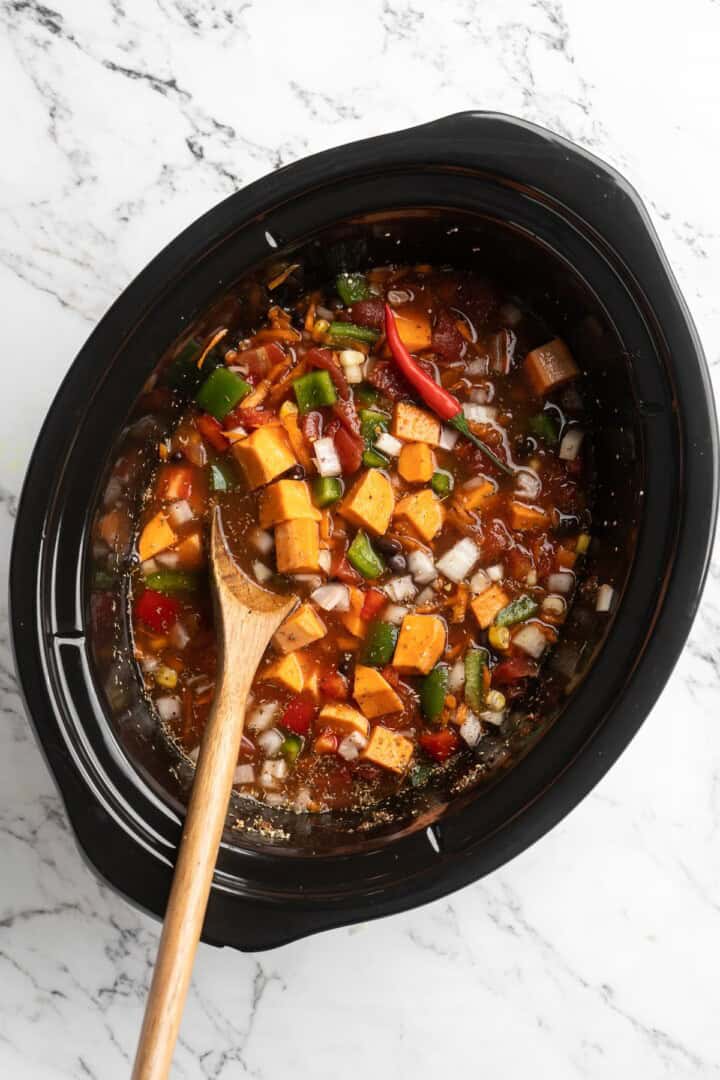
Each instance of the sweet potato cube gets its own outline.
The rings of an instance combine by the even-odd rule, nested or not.
[[[280,479],[266,487],[260,495],[259,514],[259,523],[261,528],[266,529],[288,520],[301,519],[308,519],[319,522],[322,518],[319,510],[312,504],[308,483],[303,480]]]
[[[526,374],[533,390],[539,396],[544,396],[556,387],[578,376],[579,370],[566,344],[558,337],[529,352],[526,357],[524,365]]]
[[[426,313],[413,308],[402,308],[394,311],[395,321],[400,338],[409,351],[415,352],[430,348],[432,344],[432,332],[429,319]]]
[[[202,568],[206,562],[203,537],[201,529],[197,528],[186,534],[182,540],[174,549],[178,556],[180,569],[187,570],[197,570]]]
[[[327,632],[326,628],[316,611],[309,603],[304,603],[286,619],[273,636],[273,644],[281,653],[286,654],[302,648],[324,637]]]
[[[399,501],[395,508],[395,516],[400,517],[408,521],[423,540],[429,543],[442,528],[445,518],[445,511],[442,503],[431,490],[426,488],[417,493],[409,495]]]
[[[366,717],[353,707],[340,703],[324,705],[319,714],[319,725],[328,728],[342,736],[346,736],[356,731],[367,738],[369,731],[369,723]]]
[[[406,769],[412,757],[414,747],[412,741],[404,736],[378,724],[372,730],[368,744],[362,754],[362,758],[398,774],[402,774]]]
[[[340,620],[348,631],[356,637],[360,638],[364,637],[368,625],[367,621],[361,618],[360,613],[364,604],[365,595],[362,590],[354,586],[349,586],[350,598],[350,606],[349,611],[340,613]]]
[[[371,719],[391,713],[403,711],[403,702],[392,687],[377,669],[357,664],[355,671],[353,695],[364,715]]]
[[[317,701],[320,696],[319,682],[320,678],[320,673],[317,662],[310,656],[305,653],[299,652],[298,656],[304,679],[303,691]]]
[[[444,650],[446,642],[446,627],[440,616],[429,614],[407,614],[403,620],[393,659],[392,666],[406,674],[427,674],[433,667]]]
[[[481,629],[487,629],[493,622],[498,613],[510,602],[510,598],[500,585],[494,584],[473,599],[470,605]]]
[[[511,522],[512,528],[521,531],[528,531],[547,527],[550,519],[546,513],[538,508],[529,506],[514,500],[511,505]]]
[[[372,469],[365,472],[355,483],[339,507],[339,513],[352,524],[375,535],[382,535],[387,531],[394,507],[394,497],[391,482],[384,473],[376,469]]]
[[[309,519],[299,519],[280,523],[275,528],[275,539],[277,568],[280,573],[311,573],[319,570],[319,527],[317,522]]]
[[[458,502],[460,506],[467,510],[473,510],[481,507],[487,498],[495,494],[496,489],[494,484],[488,480],[471,488],[461,488],[457,491],[454,501]]]
[[[298,652],[291,652],[272,662],[260,675],[260,681],[274,682],[282,686],[294,694],[300,694],[303,690],[305,682],[304,672]]]
[[[398,460],[398,472],[402,479],[409,483],[427,483],[431,478],[435,470],[435,463],[432,450],[427,443],[406,443],[401,449]]]
[[[140,561],[143,562],[168,549],[177,541],[178,537],[163,512],[158,512],[147,522],[142,531],[138,545],[138,553]]]
[[[248,437],[233,445],[232,452],[236,459],[243,469],[249,488],[254,489],[268,483],[298,463],[289,441],[284,426],[270,424],[259,427]]]
[[[394,409],[391,433],[397,438],[405,442],[416,442],[425,443],[432,447],[438,447],[440,438],[441,428],[440,421],[430,413],[419,408],[410,403],[401,401],[396,404]]]

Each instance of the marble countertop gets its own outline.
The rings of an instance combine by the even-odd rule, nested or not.
[[[655,5],[650,23],[645,5],[609,0],[599,9],[581,0],[391,0],[291,2],[261,0],[0,0],[0,129],[4,149],[0,180],[0,277],[5,389],[0,401],[0,555],[5,575],[14,514],[28,456],[54,392],[94,323],[129,280],[186,223],[243,184],[312,151],[470,107],[515,113],[575,139],[622,170],[643,195],[697,323],[716,382],[720,386],[720,204],[718,197],[720,7],[716,0],[685,0],[680,21],[673,6]],[[690,642],[659,703],[631,746],[591,796],[541,842],[495,874],[442,901],[400,916],[327,934],[258,957],[201,947],[173,1075],[184,1078],[299,1080],[363,1076],[428,1078],[473,1067],[492,1077],[689,1078],[720,1076],[720,1026],[717,1017],[720,928],[720,564],[716,561]],[[157,925],[97,883],[77,852],[60,801],[26,723],[13,674],[4,588],[0,621],[0,1075],[17,1080],[120,1080],[128,1076],[157,939]]]

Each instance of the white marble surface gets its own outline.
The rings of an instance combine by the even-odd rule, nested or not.
[[[516,113],[566,134],[618,166],[643,193],[699,327],[717,381],[720,377],[720,204],[718,192],[720,6],[716,0],[689,0],[678,6],[571,0],[310,0],[46,0],[0,0],[0,285],[3,349],[0,412],[0,556],[5,574],[16,499],[30,450],[54,391],[93,324],[125,284],[183,225],[240,185],[311,151],[473,106]],[[542,842],[491,877],[443,901],[392,919],[328,934],[258,957],[201,948],[174,1075],[265,1080],[462,1075],[470,1068],[492,1078],[719,1077],[720,836],[720,566],[716,563],[692,639],[658,706],[622,759],[588,799]],[[28,730],[12,673],[3,589],[0,652],[0,1076],[13,1080],[117,1080],[127,1077],[157,936],[157,926],[96,883],[76,850],[57,794]]]

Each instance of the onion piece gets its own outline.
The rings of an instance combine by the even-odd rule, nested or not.
[[[584,436],[584,432],[578,427],[571,427],[564,435],[561,441],[559,452],[559,459],[567,461],[573,461],[577,458]]]
[[[176,621],[172,627],[169,634],[169,640],[173,647],[179,650],[185,649],[190,640],[190,635],[183,623]]]
[[[348,349],[344,349],[339,352],[339,359],[343,368],[362,367],[365,361],[365,354],[358,350]]]
[[[463,659],[458,659],[450,670],[448,678],[448,689],[453,693],[457,693],[463,688],[465,681],[465,668]]]
[[[386,432],[382,432],[375,441],[375,447],[381,452],[391,457],[395,457],[399,456],[403,446],[402,442],[393,436]]]
[[[176,529],[188,523],[194,519],[194,513],[189,503],[185,500],[179,500],[170,504],[167,511],[167,516],[172,526]]]
[[[416,599],[416,604],[421,607],[434,602],[436,598],[435,595],[435,590],[432,584],[425,587],[419,594]]]
[[[249,544],[260,554],[266,556],[270,554],[275,546],[273,535],[268,531],[264,530],[259,527],[255,527],[250,529],[247,535]]]
[[[287,775],[288,769],[286,761],[283,759],[271,761],[265,761],[260,772],[260,784],[264,787],[273,787],[277,786],[277,781],[284,779]]]
[[[490,404],[494,398],[495,389],[493,383],[488,381],[481,384],[470,391],[470,398],[473,403],[484,405]]]
[[[453,582],[458,583],[464,580],[480,558],[479,550],[473,541],[465,537],[448,550],[436,563],[437,569],[446,577]]]
[[[473,747],[479,742],[482,736],[482,730],[479,718],[473,713],[468,711],[464,721],[459,729],[459,733],[468,746]]]
[[[515,633],[512,639],[513,644],[535,659],[539,659],[547,647],[548,641],[542,629],[537,623],[532,622],[523,625],[519,631]]]
[[[494,582],[498,582],[502,580],[504,576],[504,568],[503,564],[495,564],[486,568],[485,572],[490,580]]]
[[[381,617],[382,621],[398,626],[402,624],[404,618],[410,612],[407,607],[390,603],[384,610]]]
[[[421,549],[416,549],[409,553],[407,560],[408,568],[412,577],[417,585],[424,586],[435,580],[438,574],[435,564],[431,556]]]
[[[320,568],[324,573],[329,574],[332,563],[332,553],[327,549],[321,549],[318,556],[318,564]]]
[[[247,727],[250,732],[255,733],[263,732],[271,727],[275,717],[280,710],[279,704],[275,702],[270,702],[259,705],[250,715],[247,720]]]
[[[595,610],[602,613],[609,612],[613,604],[615,589],[608,584],[602,584],[598,589],[596,600]]]
[[[273,575],[273,571],[265,564],[256,559],[252,564],[253,573],[257,581],[262,584],[270,579]]]
[[[417,589],[410,575],[404,575],[392,579],[384,585],[384,590],[387,596],[393,601],[398,604],[408,601],[413,600],[417,594]]]
[[[331,583],[322,585],[310,594],[310,600],[325,611],[335,610],[346,613],[350,608],[350,596],[348,587],[342,584]]]
[[[459,432],[452,428],[445,426],[442,427],[438,445],[440,449],[451,451],[453,450],[459,438]]]
[[[332,437],[324,437],[314,442],[313,447],[315,454],[315,461],[319,474],[324,477],[334,477],[342,475],[342,466],[334,444]]]
[[[364,376],[364,371],[363,367],[357,366],[352,366],[344,369],[344,373],[347,383],[353,385],[357,385],[363,382]]]
[[[534,501],[540,494],[542,490],[542,483],[540,478],[534,470],[526,468],[521,468],[516,471],[515,482],[515,492],[522,497]]]
[[[159,564],[169,569],[176,569],[180,564],[180,554],[176,551],[168,550],[158,554],[155,558]]]
[[[550,592],[566,595],[572,591],[575,581],[575,574],[571,571],[567,570],[553,573],[548,576],[547,581],[547,586]]]
[[[567,605],[563,596],[556,594],[549,594],[543,600],[541,605],[542,611],[556,617],[564,615]]]
[[[257,744],[269,758],[275,757],[279,751],[284,741],[283,735],[276,729],[271,728],[260,733],[256,740]]]
[[[468,421],[486,424],[494,422],[497,415],[497,408],[493,406],[470,403],[464,403],[462,407],[464,415]]]
[[[485,570],[479,568],[469,581],[471,592],[475,595],[479,595],[490,587],[491,579]]]
[[[233,778],[233,784],[253,784],[255,777],[255,772],[253,766],[249,764],[243,764],[236,767]]]
[[[360,751],[366,747],[368,742],[367,738],[358,731],[354,731],[341,741],[338,747],[338,753],[347,761],[355,760],[359,755]]]
[[[181,715],[182,709],[181,702],[179,698],[172,696],[163,696],[155,699],[155,707],[162,720],[166,722],[179,719]]]

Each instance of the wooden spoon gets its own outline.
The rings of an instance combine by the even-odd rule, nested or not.
[[[164,1080],[168,1077],[195,956],[202,929],[216,861],[227,812],[243,729],[247,695],[261,658],[272,635],[298,602],[296,597],[278,596],[259,587],[234,563],[226,545],[218,507],[212,521],[211,550],[219,656],[219,674],[214,704],[203,737],[149,994],[132,1076],[133,1080]]]

